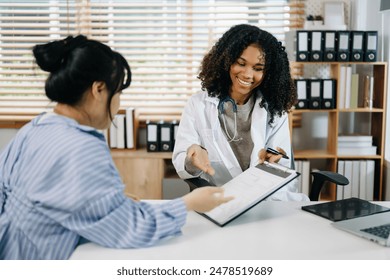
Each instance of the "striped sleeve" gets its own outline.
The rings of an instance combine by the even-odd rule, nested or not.
[[[180,229],[184,225],[186,217],[186,209],[182,199],[177,199],[172,201],[155,204],[151,204],[143,202],[136,202],[118,193],[112,193],[88,205],[76,213],[63,223],[64,225],[87,239],[103,246],[115,248],[133,248],[149,246],[164,238],[180,234]]]
[[[186,219],[187,213],[183,199],[178,199],[160,204],[150,204],[142,202],[137,202],[125,196],[123,192],[124,186],[112,160],[109,150],[105,143],[95,137],[73,137],[60,142],[61,151],[53,151],[54,156],[53,163],[44,165],[53,167],[45,173],[49,178],[42,179],[42,184],[34,184],[38,186],[30,193],[30,198],[35,201],[35,205],[40,212],[61,224],[66,228],[98,244],[109,247],[124,248],[148,246],[165,237],[178,234]],[[50,157],[46,160],[51,162]]]

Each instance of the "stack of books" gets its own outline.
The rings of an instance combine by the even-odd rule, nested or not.
[[[337,185],[336,198],[337,200],[355,197],[367,200],[374,200],[374,190],[375,168],[375,160],[338,160],[338,168],[337,172],[343,175],[348,178],[350,184],[343,186]]]
[[[295,167],[296,171],[300,173],[302,175],[297,178],[298,184],[298,192],[303,193],[309,196],[310,188],[312,182],[310,165],[310,161],[308,160],[295,160]]]
[[[377,146],[372,145],[373,139],[371,135],[339,135],[338,138],[338,152],[337,150],[338,155],[350,155],[354,156],[356,155],[360,156],[375,155],[377,154]]]
[[[123,149],[136,149],[136,145],[138,125],[135,115],[135,108],[129,107],[122,110],[115,116],[106,135],[106,139],[109,140],[108,144],[110,148]]]
[[[371,108],[373,107],[374,91],[374,77],[369,75],[365,75],[357,73],[354,73],[354,71],[350,65],[349,66],[341,65],[340,70],[339,89],[340,95],[338,103],[338,108],[341,109]]]

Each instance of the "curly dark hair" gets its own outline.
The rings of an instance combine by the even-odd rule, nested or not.
[[[231,65],[234,64],[243,52],[248,46],[253,44],[259,46],[265,54],[265,60],[264,77],[261,83],[255,90],[255,92],[261,92],[263,98],[259,106],[266,108],[270,114],[270,125],[274,120],[275,115],[281,116],[283,112],[288,112],[295,103],[297,95],[294,83],[291,77],[289,61],[285,49],[279,41],[271,34],[255,26],[246,24],[240,24],[232,27],[222,36],[204,57],[201,65],[198,77],[201,81],[202,90],[207,90],[209,96],[216,97],[222,99],[228,96],[230,88],[232,84],[229,73]]]

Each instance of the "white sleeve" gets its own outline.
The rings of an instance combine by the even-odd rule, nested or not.
[[[182,114],[177,133],[172,157],[172,161],[175,168],[180,178],[185,179],[195,177],[189,173],[185,169],[185,163],[186,155],[188,147],[194,144],[201,145],[201,140],[196,124],[196,110],[193,98],[190,98],[187,103]]]

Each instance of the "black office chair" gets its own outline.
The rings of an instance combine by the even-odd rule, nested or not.
[[[318,201],[320,194],[322,188],[327,181],[343,186],[349,184],[349,180],[344,176],[338,173],[329,171],[314,171],[310,173],[313,175],[313,180],[311,188],[309,195],[309,199],[312,201]],[[190,191],[200,187],[211,186],[215,185],[205,179],[200,177],[195,178],[185,179],[184,181],[189,185]]]
[[[349,179],[344,176],[338,173],[330,171],[314,171],[310,173],[313,175],[313,180],[310,192],[309,193],[309,199],[312,201],[318,201],[322,187],[327,181],[340,185],[344,186],[349,184]]]

